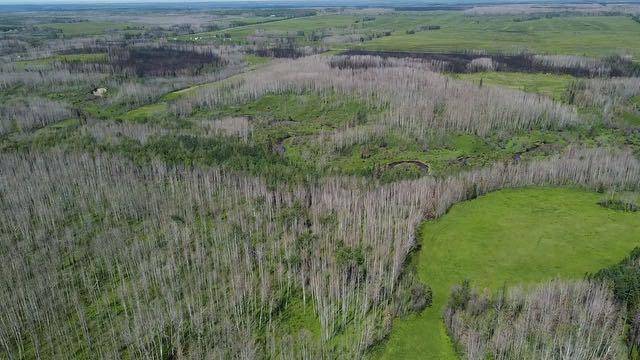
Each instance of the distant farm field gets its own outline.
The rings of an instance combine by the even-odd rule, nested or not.
[[[309,32],[322,29],[345,28],[354,22],[356,18],[352,16],[340,15],[322,15],[316,16],[278,20],[262,23],[240,26],[230,29],[179,36],[180,40],[195,41],[201,41],[216,38],[226,37],[235,41],[244,41],[247,36],[262,32],[268,32],[285,33],[290,32],[295,35],[301,32]]]
[[[640,56],[640,44],[636,41],[640,35],[640,25],[628,16],[588,16],[572,15],[526,19],[516,16],[471,16],[456,12],[393,12],[366,16],[347,13],[339,14],[325,14],[300,18],[280,19],[223,30],[184,35],[175,39],[198,42],[205,42],[215,39],[245,44],[248,36],[270,36],[286,34],[309,44],[323,44],[335,49],[354,48],[368,50],[426,52],[459,52],[463,51],[516,52],[528,51],[534,53],[580,55],[598,57],[615,54],[630,54],[637,58]],[[339,42],[326,41],[336,37],[343,37]]]
[[[441,52],[448,52],[468,50],[480,50],[492,52],[513,52],[528,51],[536,53],[585,55],[596,57],[620,53],[629,53],[636,57],[640,56],[640,44],[637,40],[640,35],[640,25],[628,17],[620,16],[600,16],[596,17],[580,16],[546,18],[524,21],[514,21],[513,17],[502,16],[486,17],[459,16],[441,17],[434,25],[442,26],[439,30],[425,31],[409,34],[396,32],[392,36],[375,39],[362,45],[362,49],[392,51]]]
[[[129,24],[116,22],[104,21],[80,21],[82,22],[62,23],[53,23],[38,25],[43,28],[51,28],[59,30],[66,36],[96,35],[105,33],[111,30],[123,30],[130,26]]]
[[[420,314],[397,320],[382,357],[386,359],[456,359],[441,319],[441,314],[452,286],[466,279],[479,288],[497,289],[521,283],[530,284],[556,278],[578,278],[620,261],[636,246],[640,245],[636,230],[640,225],[640,214],[622,212],[603,208],[597,204],[603,195],[574,189],[558,188],[530,188],[500,191],[454,206],[447,215],[434,222],[426,222],[421,228],[422,249],[416,257],[418,273],[422,281],[431,285],[434,297],[433,306]]]

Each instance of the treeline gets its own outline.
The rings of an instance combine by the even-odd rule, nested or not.
[[[2,59],[6,61],[19,61],[30,60],[47,57],[63,52],[82,51],[93,48],[104,46],[115,41],[121,41],[120,37],[105,36],[104,38],[87,37],[87,38],[60,39],[52,40],[39,44],[32,44],[26,40],[16,39],[3,39],[0,46]]]
[[[90,119],[82,129],[82,133],[86,133],[96,140],[104,144],[113,145],[121,144],[125,139],[138,141],[144,147],[150,139],[165,135],[171,133],[166,129],[161,127],[148,124],[142,124],[130,122],[116,122]],[[173,133],[179,136],[180,132],[173,130]]]
[[[35,98],[65,98],[79,109],[83,108],[82,115],[65,113],[66,117],[114,117],[136,107],[142,106],[156,101],[169,92],[199,84],[218,81],[242,72],[247,65],[244,61],[245,49],[240,47],[170,44],[159,42],[129,45],[79,42],[77,48],[66,48],[53,57],[2,64],[0,68],[0,90],[7,96],[2,108],[2,133],[42,126],[59,120],[62,115],[54,112],[52,106],[36,105],[29,107],[20,99],[28,93]],[[107,91],[99,96],[91,95],[96,88],[103,88]]]
[[[528,290],[517,288],[503,290],[494,296],[487,292],[479,293],[466,282],[454,288],[443,317],[448,330],[464,357],[471,360],[492,359],[559,359],[563,358],[587,360],[604,359],[620,359],[626,357],[627,351],[621,339],[624,332],[621,310],[609,288],[599,283],[584,281],[573,282],[553,281]]]
[[[406,34],[414,34],[417,32],[430,31],[442,29],[440,25],[421,25],[409,30],[406,30]]]
[[[445,71],[447,67],[446,63],[442,61],[434,60],[412,59],[412,58],[401,59],[389,57],[385,57],[361,55],[339,55],[330,57],[329,65],[334,68],[342,69],[362,69],[386,67],[401,67],[405,66],[410,67],[425,68],[431,71]]]
[[[610,79],[595,79],[573,82],[567,90],[567,100],[571,103],[586,107],[614,107],[627,101],[631,98],[640,94],[640,78],[614,78]]]
[[[116,76],[124,74],[131,76],[168,76],[201,74],[205,69],[210,72],[221,67],[240,63],[242,56],[247,50],[242,47],[232,46],[219,46],[172,43],[162,39],[138,40],[126,40],[118,38],[112,40],[97,38],[77,38],[77,39],[49,42],[28,53],[12,52],[5,58],[6,62],[1,67],[1,72],[44,71],[55,71],[66,70],[76,73],[109,73]]]
[[[545,71],[570,74],[576,76],[598,77],[625,76],[635,76],[640,75],[640,66],[634,63],[630,57],[616,56],[610,56],[599,59],[572,55],[534,55],[531,57],[532,69],[539,69],[544,72]]]
[[[421,59],[426,61],[442,63],[442,67],[445,71],[459,73],[486,71],[523,72],[566,74],[578,77],[601,77],[624,76],[636,76],[640,74],[640,66],[632,61],[631,57],[615,55],[599,58],[570,55],[537,55],[524,52],[508,53],[489,53],[482,51],[472,51],[456,53],[424,53],[348,50],[344,55],[366,55],[373,56]],[[485,66],[475,66],[481,63]]]
[[[257,46],[249,47],[248,52],[262,57],[281,58],[289,58],[294,59],[317,54],[326,51],[324,48],[308,46],[303,46],[288,45],[284,46],[277,46],[271,47]]]
[[[102,73],[75,73],[68,70],[54,70],[52,71],[18,71],[0,72],[0,90],[4,90],[17,85],[23,85],[31,89],[57,85],[74,85],[86,83],[97,83],[107,78],[107,75]]]
[[[108,56],[108,62],[118,70],[142,77],[145,76],[162,76],[193,75],[198,74],[206,66],[214,68],[224,65],[221,57],[214,53],[204,54],[193,51],[181,50],[170,48],[137,48],[110,49]]]
[[[629,256],[618,264],[608,267],[588,276],[589,279],[604,282],[610,286],[612,290],[616,300],[621,308],[626,309],[626,314],[625,318],[629,329],[627,333],[627,343],[630,353],[636,356],[640,353],[640,248],[635,248]]]
[[[465,13],[472,15],[520,15],[525,14],[529,16],[549,17],[567,15],[606,16],[637,13],[640,9],[637,5],[630,4],[551,4],[542,6],[529,4],[502,4],[500,5],[494,5],[478,6],[465,10]]]
[[[627,78],[595,79],[573,81],[566,89],[564,95],[564,99],[567,103],[576,105],[585,108],[596,109],[602,113],[605,123],[614,123],[620,115],[627,111],[632,113],[636,111],[635,107],[631,103],[631,99],[640,94],[640,77]]]
[[[568,357],[574,359],[604,359],[635,358],[640,348],[640,248],[635,248],[628,257],[619,263],[588,275],[586,280],[576,282],[554,281],[524,291],[521,287],[503,289],[492,295],[486,289],[482,294],[467,281],[453,288],[443,316],[449,333],[455,341],[457,350],[467,359],[510,359],[514,357],[528,359]]]
[[[16,71],[0,72],[0,89],[10,93],[14,88],[23,86],[30,91],[47,95],[51,93],[51,89],[61,92],[65,91],[74,92],[81,91],[81,101],[89,98],[102,104],[112,106],[117,104],[124,111],[157,101],[160,97],[172,91],[198,84],[218,81],[237,74],[243,71],[245,65],[241,63],[232,63],[214,72],[192,75],[149,77],[139,78],[135,77],[111,77],[109,73],[88,71],[76,72],[65,69],[60,70]],[[97,87],[103,87],[107,89],[106,97],[102,99],[96,99],[91,96],[91,91]],[[7,102],[3,107],[7,109],[13,106],[14,102]]]
[[[370,60],[369,64],[384,64],[380,67],[358,66],[362,69],[342,69],[326,57],[314,56],[291,61],[282,61],[218,87],[203,88],[171,104],[172,111],[179,116],[188,116],[199,108],[208,108],[222,104],[241,103],[256,99],[268,93],[315,91],[321,92],[334,91],[355,96],[373,104],[389,104],[389,111],[384,120],[388,124],[420,135],[440,131],[459,131],[482,135],[497,130],[511,130],[541,128],[557,129],[582,123],[574,109],[554,102],[546,97],[493,87],[480,87],[433,72],[430,64],[417,62],[413,60],[400,60],[384,63],[380,60]]]
[[[43,98],[30,98],[0,105],[0,135],[13,131],[20,130],[27,130],[38,127],[42,127],[52,123],[72,117],[73,113],[68,106],[62,103],[53,101]]]
[[[429,292],[405,267],[407,256],[416,246],[414,231],[422,219],[441,217],[454,203],[505,187],[572,184],[592,188],[637,188],[640,184],[640,163],[629,153],[576,149],[547,161],[502,164],[444,179],[427,178],[371,188],[354,179],[335,178],[282,190],[268,189],[263,180],[219,171],[168,167],[159,163],[141,168],[119,158],[96,155],[74,155],[55,152],[42,154],[4,154],[0,156],[0,297],[0,343],[5,351],[18,357],[63,357],[71,352],[101,357],[136,356],[190,358],[217,357],[358,357],[390,332],[393,317],[422,308],[429,303]],[[316,335],[305,331],[286,333],[284,310],[298,301],[311,307],[320,330]]]
[[[245,142],[249,141],[250,136],[252,132],[252,125],[247,117],[227,117],[222,119],[203,121],[202,125],[208,136],[217,135],[225,135],[239,138]]]

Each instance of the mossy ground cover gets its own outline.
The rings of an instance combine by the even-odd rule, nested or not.
[[[479,72],[477,73],[459,74],[453,75],[457,78],[464,80],[470,81],[476,84],[500,86],[532,93],[536,93],[550,97],[557,101],[560,101],[567,87],[575,78],[569,75],[565,75],[538,73],[500,72]]]
[[[440,317],[452,286],[466,279],[479,288],[497,289],[521,283],[530,284],[554,278],[581,278],[588,272],[593,272],[616,263],[625,257],[629,251],[640,244],[637,230],[640,226],[640,214],[613,210],[597,205],[603,194],[568,188],[529,188],[504,190],[456,205],[444,216],[438,220],[424,223],[420,229],[421,249],[414,259],[420,279],[432,287],[434,299],[433,306],[420,313],[396,320],[390,340],[374,353],[384,359],[456,359],[455,354]]]
[[[473,135],[457,134],[440,135],[431,139],[420,136],[411,136],[392,129],[386,132],[383,137],[374,137],[365,142],[334,150],[319,141],[319,134],[372,124],[386,111],[384,105],[374,108],[355,98],[336,94],[304,93],[269,94],[247,103],[199,110],[189,118],[178,118],[169,112],[169,104],[202,88],[221,86],[231,79],[202,84],[167,93],[156,102],[130,110],[118,104],[106,106],[87,98],[87,89],[70,86],[40,96],[69,103],[84,110],[89,116],[106,121],[145,123],[167,129],[169,133],[159,145],[163,154],[180,154],[187,163],[200,163],[204,158],[192,151],[185,152],[184,141],[177,138],[190,133],[196,137],[203,137],[201,122],[232,116],[248,116],[253,128],[251,141],[253,149],[264,155],[273,152],[274,146],[281,142],[285,151],[281,156],[269,156],[268,167],[275,160],[280,172],[285,166],[287,174],[297,173],[296,179],[305,178],[305,173],[374,176],[386,182],[418,177],[426,174],[445,175],[519,157],[524,160],[558,153],[571,144],[593,146],[632,146],[640,149],[640,140],[631,132],[624,133],[615,129],[601,127],[555,131],[537,130],[511,134],[496,134],[482,138]],[[483,84],[510,87],[544,94],[560,99],[566,86],[573,80],[571,76],[519,73],[486,72],[475,74],[458,74],[453,76]],[[56,145],[87,146],[109,151],[109,147],[103,149],[103,144],[93,144],[76,126],[50,129],[33,135],[7,136],[1,147],[9,148],[51,144],[54,138],[61,141]],[[158,148],[149,146],[138,146],[131,148],[137,141],[125,141],[129,146],[115,152],[125,154],[129,151],[136,154],[144,153],[137,158],[149,159]],[[265,168],[252,161],[237,161],[233,168],[246,171],[245,165],[255,170]],[[387,165],[403,161],[418,161],[428,165],[428,171],[411,164],[393,167]],[[250,55],[248,61],[253,68],[262,66],[264,59]],[[3,93],[26,96],[28,91],[21,86]],[[73,60],[84,61],[87,57],[101,54],[70,55]],[[627,123],[634,124],[637,111],[628,114]],[[204,164],[228,164],[218,156],[216,161]],[[228,143],[230,139],[216,139],[216,144]],[[180,146],[174,153],[166,146]],[[177,128],[180,134],[173,134]]]
[[[439,135],[427,140],[409,136],[401,131],[390,129],[381,137],[373,137],[368,141],[332,151],[320,140],[321,133],[362,126],[376,122],[379,115],[384,116],[385,107],[373,108],[355,98],[345,97],[338,94],[323,94],[307,92],[301,93],[268,94],[256,100],[243,104],[222,107],[197,113],[191,119],[196,123],[201,120],[240,116],[248,116],[254,126],[252,142],[269,146],[281,142],[284,147],[284,157],[289,164],[298,168],[314,169],[316,173],[382,177],[384,181],[393,181],[425,175],[418,169],[409,167],[405,173],[387,168],[388,164],[400,161],[418,161],[428,164],[430,175],[444,175],[464,169],[486,165],[499,160],[511,159],[517,154],[521,154],[524,159],[548,155],[560,150],[569,143],[579,141],[580,132],[531,131],[504,137],[499,136],[484,138],[467,134],[453,134]]]
[[[168,132],[162,139],[151,139],[150,144],[143,146],[134,140],[129,140],[114,148],[110,145],[92,143],[80,126],[44,129],[40,133],[12,135],[6,137],[2,147],[24,147],[51,144],[55,138],[58,146],[82,146],[85,150],[98,149],[143,159],[160,156],[172,162],[207,165],[230,165],[237,170],[248,170],[253,173],[274,167],[268,174],[286,173],[292,179],[301,179],[309,175],[352,175],[378,178],[384,182],[415,178],[427,174],[443,176],[467,169],[487,166],[497,161],[510,161],[516,157],[526,160],[556,154],[572,144],[591,146],[619,146],[628,145],[640,147],[640,143],[634,144],[625,138],[634,134],[604,127],[569,129],[561,131],[537,130],[508,134],[496,134],[482,138],[468,134],[443,134],[429,138],[409,136],[398,130],[390,129],[381,136],[375,136],[364,142],[334,150],[321,140],[322,134],[372,124],[387,110],[383,106],[375,108],[353,97],[345,97],[338,94],[312,92],[269,94],[247,103],[202,109],[183,119],[169,113],[169,103],[194,90],[194,87],[169,93],[156,102],[122,113],[123,108],[104,107],[93,101],[84,100],[84,92],[74,95],[86,112],[104,121],[142,123],[163,128]],[[249,146],[229,137],[206,135],[202,128],[205,122],[226,117],[248,117],[253,129]],[[209,151],[202,152],[206,146],[244,149],[230,159],[211,155]],[[389,165],[403,161],[417,161],[428,165],[428,171],[410,163],[395,167]],[[187,135],[196,138],[186,147]],[[218,86],[219,82],[195,86]],[[280,146],[281,154],[273,150]],[[250,159],[256,155],[261,159]],[[62,101],[66,95],[60,94]]]
[[[288,334],[295,335],[305,331],[319,341],[321,337],[321,326],[313,305],[311,300],[304,301],[299,297],[290,297],[289,302],[285,304],[278,317],[279,324],[279,331],[284,335]]]

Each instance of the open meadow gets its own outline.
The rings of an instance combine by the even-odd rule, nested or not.
[[[529,285],[558,278],[578,279],[589,273],[615,264],[638,245],[636,229],[640,224],[640,216],[636,213],[621,213],[599,206],[602,195],[573,189],[530,188],[515,190],[505,190],[454,206],[442,219],[424,223],[420,229],[422,249],[414,260],[419,276],[430,284],[434,293],[432,308],[398,322],[382,358],[422,358],[419,354],[432,353],[435,359],[455,358],[442,317],[451,287],[466,280],[480,289],[488,288],[496,291],[519,284]]]

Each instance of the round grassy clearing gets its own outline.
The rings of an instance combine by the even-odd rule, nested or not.
[[[441,314],[452,286],[468,278],[473,286],[494,289],[519,283],[534,283],[558,277],[567,278],[581,278],[586,273],[614,264],[625,256],[636,246],[640,246],[640,213],[630,213],[603,208],[597,204],[603,195],[582,190],[565,188],[528,188],[504,190],[455,205],[448,214],[438,220],[424,223],[420,229],[422,248],[415,258],[420,279],[432,287],[434,298],[433,306],[419,314],[396,320],[389,340],[384,346],[381,357],[391,359],[457,359],[442,321]]]

